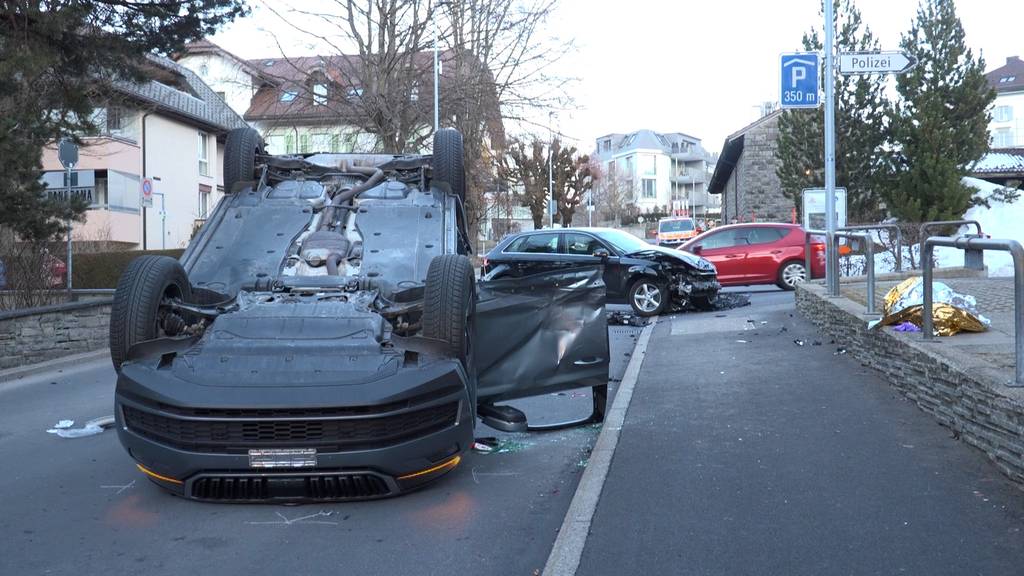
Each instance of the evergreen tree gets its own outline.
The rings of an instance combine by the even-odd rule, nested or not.
[[[145,56],[150,53],[169,54],[187,42],[212,33],[217,27],[246,12],[243,0],[26,0],[4,3],[0,20],[0,129],[0,226],[14,230],[23,241],[41,241],[63,232],[65,219],[80,218],[86,207],[83,202],[69,202],[47,198],[40,180],[42,148],[67,135],[80,135],[96,129],[90,119],[96,99],[104,96],[109,81],[141,81],[146,77]]]
[[[964,43],[964,32],[951,0],[922,0],[910,31],[903,35],[901,45],[904,50],[918,59],[917,67],[897,78],[897,89],[901,100],[892,108],[891,119],[893,146],[890,166],[891,174],[885,193],[889,211],[902,220],[910,222],[959,219],[972,204],[973,190],[961,183],[961,178],[969,174],[969,168],[989,149],[988,132],[989,115],[987,109],[996,96],[985,79],[983,58],[974,56]]]
[[[887,104],[884,93],[885,76],[841,75],[836,66],[835,85],[835,101],[836,187],[846,187],[848,198],[848,217],[851,222],[874,222],[885,216],[880,202],[878,174],[882,165],[881,151],[886,139],[886,116]],[[786,110],[779,119],[778,173],[784,195],[792,199],[798,209],[803,188],[824,187],[824,109]],[[853,0],[835,0],[835,52],[871,51],[879,49],[879,43],[865,24]],[[822,52],[823,42],[817,29],[813,29],[803,36],[803,50]]]

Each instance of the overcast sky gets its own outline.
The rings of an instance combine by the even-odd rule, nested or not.
[[[573,91],[579,109],[559,114],[557,130],[576,140],[580,150],[591,151],[596,137],[610,132],[629,132],[644,128],[665,132],[680,131],[702,139],[707,150],[719,151],[725,137],[758,117],[760,102],[778,100],[779,53],[799,50],[802,33],[821,22],[818,14],[819,0],[561,0],[557,15],[549,24],[548,34],[575,41],[577,49],[560,63],[564,75],[580,78]],[[957,0],[956,5],[970,47],[984,56],[987,71],[1003,65],[1007,56],[1024,55],[1024,0]],[[213,38],[221,46],[245,58],[280,56],[280,52],[265,30],[275,28],[290,56],[308,53],[305,40],[285,32],[274,16],[258,6],[251,17],[234,23]],[[917,0],[857,0],[857,6],[884,49],[898,49],[900,35],[909,28],[917,8]],[[301,0],[303,8],[316,0]]]

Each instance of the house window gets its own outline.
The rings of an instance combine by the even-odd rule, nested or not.
[[[209,162],[208,135],[204,132],[198,132],[198,152],[199,174],[205,176],[209,176]]]
[[[309,153],[310,149],[310,139],[308,134],[301,134],[299,138],[299,153]]]
[[[411,90],[410,95],[410,101],[414,102],[418,101],[419,94],[419,90],[418,87],[414,86]]]
[[[280,102],[290,102],[294,101],[297,96],[297,92],[293,90],[283,90],[280,96]]]
[[[363,94],[363,88],[359,87],[355,87],[348,90],[348,98],[350,99],[361,98]]]
[[[217,91],[216,93],[221,100],[226,100],[226,92],[224,91]]]
[[[332,152],[332,135],[328,133],[315,133],[311,135],[311,151],[316,152]]]
[[[328,89],[326,84],[318,83],[313,85],[313,105],[325,105],[327,102]]]
[[[642,179],[642,198],[647,199],[653,199],[657,197],[656,184],[656,179]]]
[[[992,148],[1008,148],[1014,145],[1013,131],[1007,128],[1004,128],[993,131]]]
[[[293,154],[296,152],[295,143],[295,138],[294,134],[290,132],[285,137],[285,154]]]
[[[198,218],[203,219],[207,218],[209,205],[210,190],[200,187],[198,197]]]
[[[1008,122],[1012,120],[1012,107],[1008,106],[998,106],[994,108],[993,115],[993,120],[997,122]]]
[[[106,109],[106,128],[109,133],[115,134],[121,131],[124,126],[124,112],[122,108],[115,106],[111,106]]]
[[[209,70],[207,64],[203,64],[199,66],[199,75],[205,79],[208,74]]]

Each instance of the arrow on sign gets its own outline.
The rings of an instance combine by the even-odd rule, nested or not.
[[[850,75],[859,74],[902,74],[916,66],[917,62],[915,57],[900,50],[894,51],[856,52],[843,53],[839,54],[839,67],[841,73]]]

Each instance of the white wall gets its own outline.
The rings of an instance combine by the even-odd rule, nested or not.
[[[998,94],[993,107],[993,118],[989,126],[990,135],[994,146],[1003,147],[1024,147],[1024,92],[1010,93]],[[996,122],[995,108],[1006,106],[1011,109],[1011,117],[1008,121]],[[997,138],[997,133],[1009,131],[1012,139],[1010,145],[1003,145]]]
[[[217,92],[224,92],[224,98],[229,107],[242,117],[248,109],[255,90],[252,76],[244,70],[235,60],[214,54],[196,54],[186,56],[180,59],[178,63],[194,72],[213,90]]]
[[[199,184],[210,185],[215,191],[218,184],[222,183],[220,156],[214,134],[208,134],[208,145],[209,175],[199,174],[199,128],[154,115],[147,120],[147,144],[146,155],[147,175],[154,180],[155,192],[164,194],[162,204],[160,195],[154,197],[153,208],[146,211],[147,226],[146,235],[148,249],[181,248],[187,244],[190,238],[194,222],[199,216]],[[166,211],[165,232],[161,238],[161,207]],[[214,205],[215,193],[211,198],[210,211]]]

